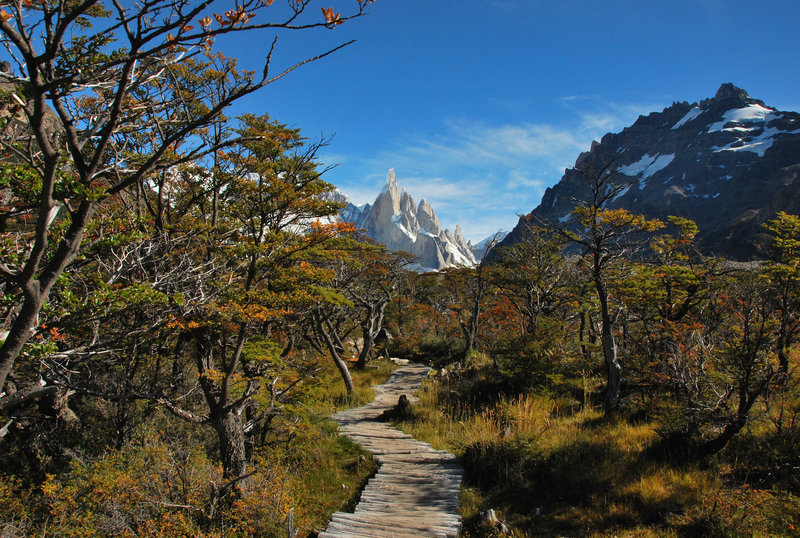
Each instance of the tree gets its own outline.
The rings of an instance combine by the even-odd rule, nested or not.
[[[570,242],[582,248],[584,257],[588,258],[589,270],[598,299],[601,321],[601,341],[607,378],[604,403],[607,411],[613,411],[618,407],[621,381],[621,371],[614,334],[614,326],[621,309],[615,315],[611,313],[608,270],[615,262],[631,254],[641,246],[646,235],[664,227],[661,221],[633,214],[623,209],[604,209],[605,205],[630,185],[617,181],[614,160],[598,170],[587,168],[578,169],[588,185],[588,199],[580,202],[571,213],[577,222],[575,229],[556,227],[560,234]]]
[[[765,275],[770,281],[771,296],[778,318],[776,347],[781,372],[785,375],[789,370],[787,351],[800,335],[800,216],[779,212],[775,219],[764,224],[765,228],[774,234],[774,245],[777,252],[773,260],[769,260],[765,268]]]
[[[567,263],[562,254],[564,243],[563,237],[553,235],[545,228],[530,226],[525,235],[525,240],[509,247],[497,249],[498,261],[492,268],[491,279],[501,294],[508,298],[520,314],[527,320],[521,331],[523,335],[536,333],[540,316],[550,316],[564,303],[567,297],[566,287],[571,275]]]
[[[758,399],[766,396],[775,380],[775,367],[774,334],[776,321],[770,308],[765,281],[760,277],[758,270],[741,272],[716,299],[715,309],[721,322],[715,336],[701,351],[700,364],[696,365],[695,374],[701,382],[697,384],[704,389],[696,392],[695,406],[699,407],[705,421],[712,426],[713,435],[698,446],[698,452],[701,456],[715,454],[724,448],[732,438],[744,428],[748,421],[752,409]]]
[[[450,340],[460,339],[461,330],[455,322],[455,316],[448,306],[450,299],[448,295],[452,290],[443,285],[444,277],[440,272],[418,273],[406,270],[399,281],[398,287],[393,306],[386,308],[387,326],[391,328],[395,337],[391,345],[393,353],[413,359],[426,360],[443,358],[456,359],[450,344]]]
[[[490,286],[488,275],[487,264],[482,262],[474,267],[459,267],[444,270],[444,285],[449,292],[447,306],[457,318],[464,342],[463,356],[466,357],[469,352],[477,348],[478,337],[481,315],[485,296]]]
[[[257,363],[273,360],[270,354],[246,357],[246,345],[259,326],[272,323],[300,309],[306,309],[318,299],[312,283],[321,278],[305,261],[339,234],[350,229],[337,223],[325,226],[314,219],[334,215],[341,207],[319,196],[332,187],[321,180],[314,160],[320,144],[312,144],[306,149],[297,129],[289,129],[264,117],[246,115],[238,132],[243,142],[226,155],[236,166],[237,173],[226,189],[226,197],[221,208],[226,234],[210,244],[214,250],[198,259],[197,264],[209,258],[218,260],[217,284],[221,289],[215,299],[191,306],[196,310],[176,321],[187,326],[186,336],[193,342],[198,374],[209,412],[199,419],[213,426],[219,437],[225,477],[240,477],[246,473],[245,435],[274,411],[271,406],[259,410],[252,398],[259,390],[269,369]],[[167,407],[179,417],[195,421],[170,402]]]
[[[629,340],[635,350],[633,354],[641,359],[640,379],[651,385],[671,370],[670,359],[679,347],[689,345],[700,321],[700,314],[713,292],[713,281],[724,273],[719,260],[702,255],[696,250],[695,240],[698,230],[696,224],[688,219],[670,216],[668,220],[675,232],[658,235],[650,243],[651,257],[633,265],[621,286],[621,293],[632,314],[632,321],[641,327],[641,331],[631,331]]]
[[[387,252],[383,246],[374,249],[365,249],[356,254],[360,266],[357,274],[353,281],[355,285],[348,290],[354,304],[358,309],[358,313],[362,344],[356,367],[361,369],[365,368],[375,346],[376,340],[384,327],[385,312],[395,293],[398,282],[407,266],[412,262],[413,258],[410,254],[399,252]]]
[[[278,74],[271,73],[270,64],[275,45],[268,51],[262,73],[239,73],[233,63],[223,61],[210,50],[216,37],[231,33],[264,29],[298,29],[336,26],[363,13],[370,0],[360,0],[353,15],[343,17],[328,7],[317,20],[300,21],[310,1],[290,2],[288,11],[276,12],[272,1],[244,0],[228,11],[218,11],[224,3],[216,0],[188,3],[175,0],[148,0],[131,8],[115,1],[109,8],[97,0],[6,3],[0,13],[0,42],[13,63],[10,70],[0,75],[6,81],[5,124],[0,144],[32,177],[25,216],[30,223],[15,231],[15,251],[4,254],[0,269],[0,282],[13,299],[8,331],[0,347],[0,387],[4,387],[12,368],[32,335],[38,317],[56,281],[79,254],[87,227],[103,203],[156,175],[234,144],[234,140],[207,136],[207,129],[230,104],[278,79],[303,63],[325,56],[336,49],[302,61]],[[0,397],[0,410],[6,409],[39,392],[53,390],[17,380],[18,394]],[[217,77],[218,85],[190,84],[180,62],[206,57],[199,69],[201,77]],[[256,14],[269,21],[256,22]]]
[[[165,188],[143,189],[145,199],[122,201],[121,197],[103,206],[86,233],[90,241],[79,264],[73,264],[66,273],[76,284],[57,288],[56,305],[68,312],[51,318],[53,329],[64,328],[72,348],[59,341],[57,352],[42,358],[47,385],[113,402],[145,401],[164,408],[183,421],[212,427],[217,436],[223,475],[231,481],[214,492],[218,498],[248,475],[248,446],[264,433],[286,395],[296,382],[278,383],[292,340],[279,332],[286,318],[304,313],[325,298],[323,286],[331,277],[309,262],[328,254],[338,235],[353,231],[349,225],[319,223],[318,218],[335,215],[340,206],[319,196],[332,187],[321,179],[314,160],[321,143],[306,144],[297,129],[290,129],[263,116],[245,116],[236,132],[242,141],[221,157],[231,163],[215,226],[207,221],[205,212],[217,182],[198,192],[198,181],[208,176],[195,165],[152,180]],[[162,204],[161,217],[142,219],[131,203],[152,207]]]
[[[234,478],[246,475],[245,437],[274,413],[274,391],[271,404],[262,409],[253,398],[268,381],[268,375],[280,349],[267,336],[269,326],[298,311],[305,311],[323,297],[315,290],[329,277],[320,273],[307,261],[319,255],[334,237],[353,230],[339,223],[321,224],[316,219],[333,216],[341,207],[320,197],[332,187],[321,180],[315,161],[319,143],[305,147],[298,131],[272,121],[267,117],[246,115],[243,119],[243,127],[237,130],[242,143],[224,156],[235,165],[235,174],[227,185],[217,227],[211,228],[210,249],[201,248],[195,263],[201,266],[211,260],[217,266],[212,278],[208,279],[209,290],[197,304],[187,304],[187,311],[174,321],[183,329],[181,336],[193,354],[208,413],[200,416],[188,412],[163,397],[157,401],[184,420],[210,424],[218,434],[225,477]],[[248,353],[248,343],[259,334],[263,350]]]
[[[345,343],[355,331],[359,331],[361,344],[356,363],[357,368],[365,368],[373,350],[377,336],[382,331],[386,308],[392,299],[397,282],[404,267],[410,263],[412,258],[409,254],[388,252],[385,247],[362,237],[340,237],[339,241],[340,257],[322,257],[316,261],[318,265],[332,273],[332,278],[326,285],[324,296],[311,310],[311,327],[304,332],[305,339],[319,352],[327,351],[340,373],[348,393],[352,393],[355,388],[346,362],[342,355],[346,349]]]
[[[768,398],[775,381],[776,341],[780,343],[780,309],[767,268],[752,264],[745,266],[699,255],[693,248],[697,225],[685,218],[669,217],[678,233],[657,236],[650,244],[656,258],[653,263],[639,263],[629,274],[623,293],[638,317],[637,352],[644,364],[640,375],[651,385],[665,390],[658,406],[679,411],[680,420],[669,420],[662,425],[669,434],[678,433],[682,439],[696,441],[695,452],[702,456],[718,453],[745,427],[758,400]]]

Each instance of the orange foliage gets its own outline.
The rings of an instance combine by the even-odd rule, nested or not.
[[[341,20],[340,13],[334,13],[332,7],[322,8],[321,9],[326,22],[326,24],[330,25],[335,26],[344,22],[345,21]]]

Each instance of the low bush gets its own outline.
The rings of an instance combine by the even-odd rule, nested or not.
[[[415,410],[415,419],[401,423],[403,429],[439,448],[451,450],[461,458],[466,470],[461,506],[465,536],[485,536],[487,531],[478,513],[492,507],[509,525],[514,536],[545,535],[725,536],[762,534],[791,535],[800,524],[800,505],[793,489],[796,485],[796,439],[786,425],[779,436],[772,425],[764,424],[765,433],[745,435],[713,460],[689,461],[675,457],[680,452],[661,436],[662,425],[651,420],[631,420],[623,413],[610,417],[591,405],[591,398],[579,397],[581,385],[585,394],[602,382],[594,379],[553,378],[541,389],[522,391],[503,382],[483,356],[484,365],[425,383]]]

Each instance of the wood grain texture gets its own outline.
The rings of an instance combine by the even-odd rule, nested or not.
[[[339,424],[340,431],[372,453],[380,465],[377,473],[367,484],[353,513],[335,512],[326,530],[319,534],[320,538],[343,537],[416,537],[422,536],[453,537],[460,533],[461,519],[458,513],[460,483],[465,472],[454,456],[448,452],[434,449],[428,444],[418,440],[377,419],[381,414],[395,405],[403,393],[415,402],[414,394],[430,369],[423,366],[411,365],[396,370],[385,384],[374,387],[377,396],[373,402],[362,407],[338,412],[331,418]]]

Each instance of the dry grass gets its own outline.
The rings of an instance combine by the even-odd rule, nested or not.
[[[372,386],[382,384],[398,366],[388,361],[380,359],[371,361],[365,370],[351,370],[351,375],[356,389],[352,394],[348,394],[340,375],[329,358],[326,357],[320,360],[319,366],[322,371],[318,378],[308,381],[314,385],[307,389],[305,405],[316,415],[327,416],[339,410],[360,406],[372,401],[375,396]]]
[[[579,391],[549,387],[548,391],[509,396],[480,390],[480,385],[496,388],[486,370],[479,368],[459,378],[442,381],[431,380],[424,385],[413,418],[400,425],[406,431],[438,448],[449,449],[461,457],[467,472],[462,494],[461,512],[465,520],[465,536],[485,536],[493,533],[480,523],[478,513],[491,507],[508,523],[514,536],[562,535],[599,536],[662,536],[791,535],[800,527],[800,500],[788,493],[775,490],[753,492],[730,480],[734,465],[725,462],[685,463],[664,460],[651,449],[660,439],[656,422],[632,423],[621,418],[607,419],[602,412],[572,396]],[[573,389],[583,380],[572,380]]]

